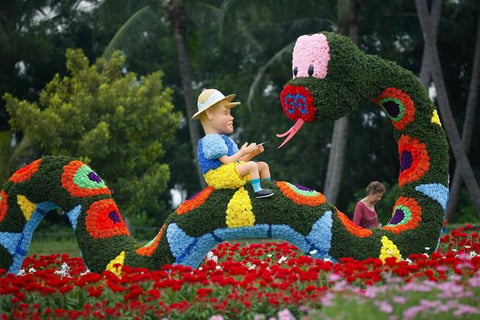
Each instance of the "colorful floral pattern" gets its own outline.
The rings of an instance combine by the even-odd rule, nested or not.
[[[23,182],[31,178],[31,177],[38,169],[40,165],[42,159],[38,159],[23,167],[15,172],[9,179],[10,182],[17,183]]]
[[[281,181],[277,181],[277,185],[283,194],[297,204],[304,205],[312,206],[312,207],[320,205],[326,203],[326,197],[322,194],[316,191],[306,187],[299,185],[294,185],[287,182]]]
[[[423,177],[430,167],[430,158],[425,144],[420,142],[420,140],[403,134],[398,141],[398,150],[400,161],[399,186],[416,181]]]
[[[414,121],[415,112],[415,108],[414,103],[410,96],[406,93],[399,89],[395,88],[386,88],[376,99],[375,97],[374,102],[380,106],[386,113],[390,119],[393,126],[398,130],[404,130],[406,125]]]
[[[243,188],[238,189],[232,197],[227,206],[226,215],[226,223],[229,228],[235,228],[249,226],[253,226],[255,222],[255,216],[252,211],[252,206],[250,198],[248,192]]]
[[[88,210],[86,212],[86,220],[85,220],[87,232],[95,239],[104,239],[116,236],[124,235],[128,236],[130,234],[120,213],[115,203],[112,199],[104,199],[92,203]]]
[[[62,175],[62,185],[72,196],[79,197],[87,197],[104,194],[105,195],[110,195],[111,193],[109,189],[104,182],[92,169],[82,162],[74,160],[64,167],[64,171]]]
[[[195,209],[199,207],[207,200],[214,190],[214,188],[210,186],[208,186],[201,191],[195,194],[189,199],[188,199],[181,204],[175,211],[178,215],[181,215]]]
[[[401,232],[414,229],[418,227],[418,225],[422,219],[422,210],[418,203],[414,198],[399,197],[394,205],[392,217],[388,225],[384,226],[383,229],[391,231],[394,233],[398,234]]]

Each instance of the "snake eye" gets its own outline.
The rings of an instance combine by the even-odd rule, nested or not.
[[[293,71],[293,75],[295,78],[298,72],[298,67],[294,67]]]
[[[312,65],[310,65],[308,69],[308,75],[311,76],[313,75],[314,71],[314,66]]]

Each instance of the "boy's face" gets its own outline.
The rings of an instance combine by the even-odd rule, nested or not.
[[[230,134],[234,131],[233,123],[233,119],[230,108],[220,105],[219,105],[205,111],[209,120],[208,123],[212,130],[219,134]]]

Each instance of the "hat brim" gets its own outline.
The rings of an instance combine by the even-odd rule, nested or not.
[[[223,101],[227,101],[229,103],[223,105],[228,108],[232,108],[241,104],[240,102],[232,102],[236,95],[235,94],[231,94],[226,96],[224,96],[226,97],[215,102],[201,110],[195,113],[191,118],[191,120],[197,120],[202,113],[213,106]]]

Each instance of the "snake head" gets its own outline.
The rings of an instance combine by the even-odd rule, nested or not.
[[[277,134],[277,137],[287,137],[278,148],[283,146],[298,132],[305,122],[312,122],[316,120],[335,120],[351,112],[359,104],[355,97],[358,93],[356,89],[360,62],[356,59],[352,59],[352,56],[359,56],[359,50],[348,38],[329,32],[299,36],[293,49],[292,60],[292,78],[284,87],[280,94],[280,101],[284,112],[295,124],[283,134]]]

